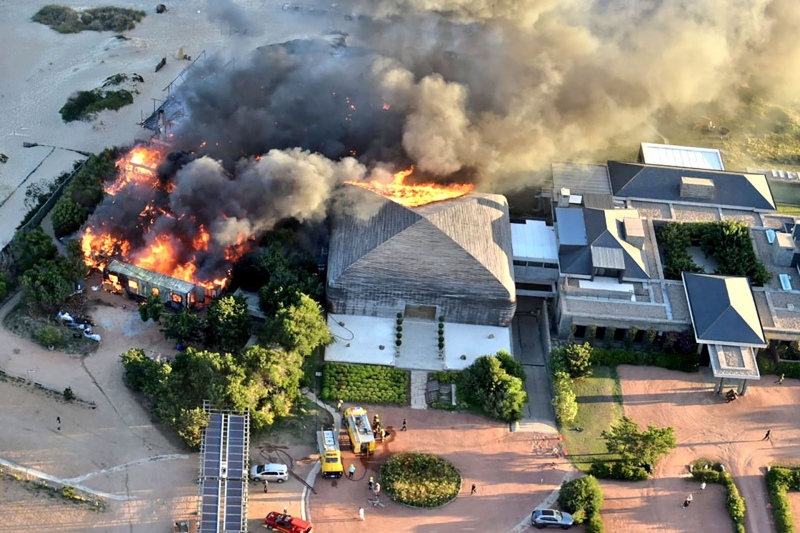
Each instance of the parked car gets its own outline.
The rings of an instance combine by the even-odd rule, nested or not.
[[[277,463],[271,463],[269,464],[263,464],[252,466],[250,473],[250,478],[255,481],[265,481],[282,483],[288,479],[288,468],[286,465]]]
[[[534,510],[531,516],[531,524],[537,528],[542,529],[549,526],[560,527],[563,529],[570,529],[573,524],[573,520],[572,515],[557,510],[549,509]]]
[[[312,525],[310,522],[285,514],[274,512],[270,512],[265,518],[264,524],[268,530],[274,530],[287,533],[312,533]]]

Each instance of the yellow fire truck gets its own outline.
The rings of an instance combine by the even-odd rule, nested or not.
[[[373,454],[375,450],[375,439],[366,410],[360,407],[350,407],[344,411],[344,421],[347,427],[353,451],[357,455],[364,455]]]
[[[340,478],[343,474],[343,468],[338,440],[338,435],[332,430],[323,430],[317,432],[317,439],[320,456],[322,476],[326,478]]]

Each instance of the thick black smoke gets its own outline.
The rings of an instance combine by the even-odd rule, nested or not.
[[[800,49],[793,35],[800,22],[796,0],[372,0],[339,5],[340,13],[352,13],[343,33],[265,46],[223,68],[224,61],[209,61],[178,89],[187,113],[175,131],[175,147],[194,154],[192,162],[173,161],[174,190],[162,200],[176,218],[157,219],[155,227],[179,236],[189,220],[211,232],[214,247],[208,263],[220,260],[219,251],[244,235],[258,235],[282,219],[318,220],[324,216],[331,194],[342,180],[387,179],[393,172],[413,165],[426,180],[469,181],[496,193],[534,185],[532,178],[556,160],[594,159],[614,145],[630,145],[658,137],[659,120],[707,104],[736,107],[742,86],[752,95],[794,99],[800,76]],[[246,23],[251,20],[230,2],[210,2],[225,23],[247,28],[250,36],[258,33]],[[130,201],[126,221],[143,202]]]

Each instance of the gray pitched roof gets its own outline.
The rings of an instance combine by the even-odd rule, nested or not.
[[[683,272],[683,279],[696,339],[700,343],[739,345],[763,347],[767,345],[755,302],[749,282],[746,277],[723,276],[691,273]]]
[[[639,217],[638,211],[633,209],[615,209],[605,210],[582,208],[556,208],[556,214],[559,242],[559,260],[561,272],[567,274],[592,275],[594,267],[624,269],[623,276],[627,278],[644,279],[650,278],[644,252],[627,242],[624,237],[623,227],[625,218]],[[582,234],[574,227],[582,221]]]
[[[608,161],[608,172],[612,190],[614,196],[664,201],[690,201],[725,206],[739,207],[760,210],[775,210],[776,205],[766,178],[763,174],[749,174],[643,164],[613,161]],[[713,195],[710,199],[702,200],[681,197],[681,179],[685,177],[707,179],[714,183]]]
[[[328,264],[328,285],[346,283],[347,271],[362,272],[365,268],[379,276],[412,278],[424,283],[448,277],[465,284],[488,284],[513,299],[515,292],[512,268],[511,228],[506,199],[500,195],[472,193],[456,199],[434,203],[412,209],[407,208],[368,190],[348,186],[347,195],[356,206],[371,202],[372,208],[362,217],[351,210],[334,217]]]

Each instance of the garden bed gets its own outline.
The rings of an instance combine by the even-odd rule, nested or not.
[[[391,404],[404,405],[408,404],[409,375],[408,371],[386,366],[337,363],[329,362],[323,367],[322,396],[323,401],[334,402],[341,400],[347,402],[360,402],[372,404]]]
[[[748,276],[754,285],[761,286],[770,281],[771,274],[755,255],[748,225],[734,220],[725,220],[720,222],[692,223],[666,223],[657,230],[657,244],[664,257],[664,274],[667,279],[680,280],[682,272],[702,273],[706,271],[694,261],[688,250],[692,247],[699,246],[704,254],[716,264],[718,274],[734,276]]]
[[[800,468],[794,467],[779,467],[771,467],[766,476],[766,480],[770,498],[776,531],[779,533],[792,533],[796,530],[790,502],[787,493],[800,491]]]
[[[97,351],[99,343],[86,338],[79,330],[69,328],[45,317],[31,314],[25,304],[20,303],[11,310],[5,318],[3,325],[15,334],[47,347],[41,342],[45,336],[54,332],[60,334],[60,340],[53,344],[54,350],[73,355],[88,355]]]
[[[456,498],[461,490],[461,475],[452,463],[440,457],[430,454],[415,452],[410,452],[392,456],[381,468],[381,480],[387,495],[396,502],[416,508],[433,508],[443,506]]]
[[[712,462],[704,459],[700,459],[692,463],[691,470],[693,478],[702,482],[722,484],[727,490],[726,504],[729,514],[734,525],[734,531],[737,533],[745,533],[745,522],[746,501],[740,494],[731,474],[725,470],[721,464]]]

